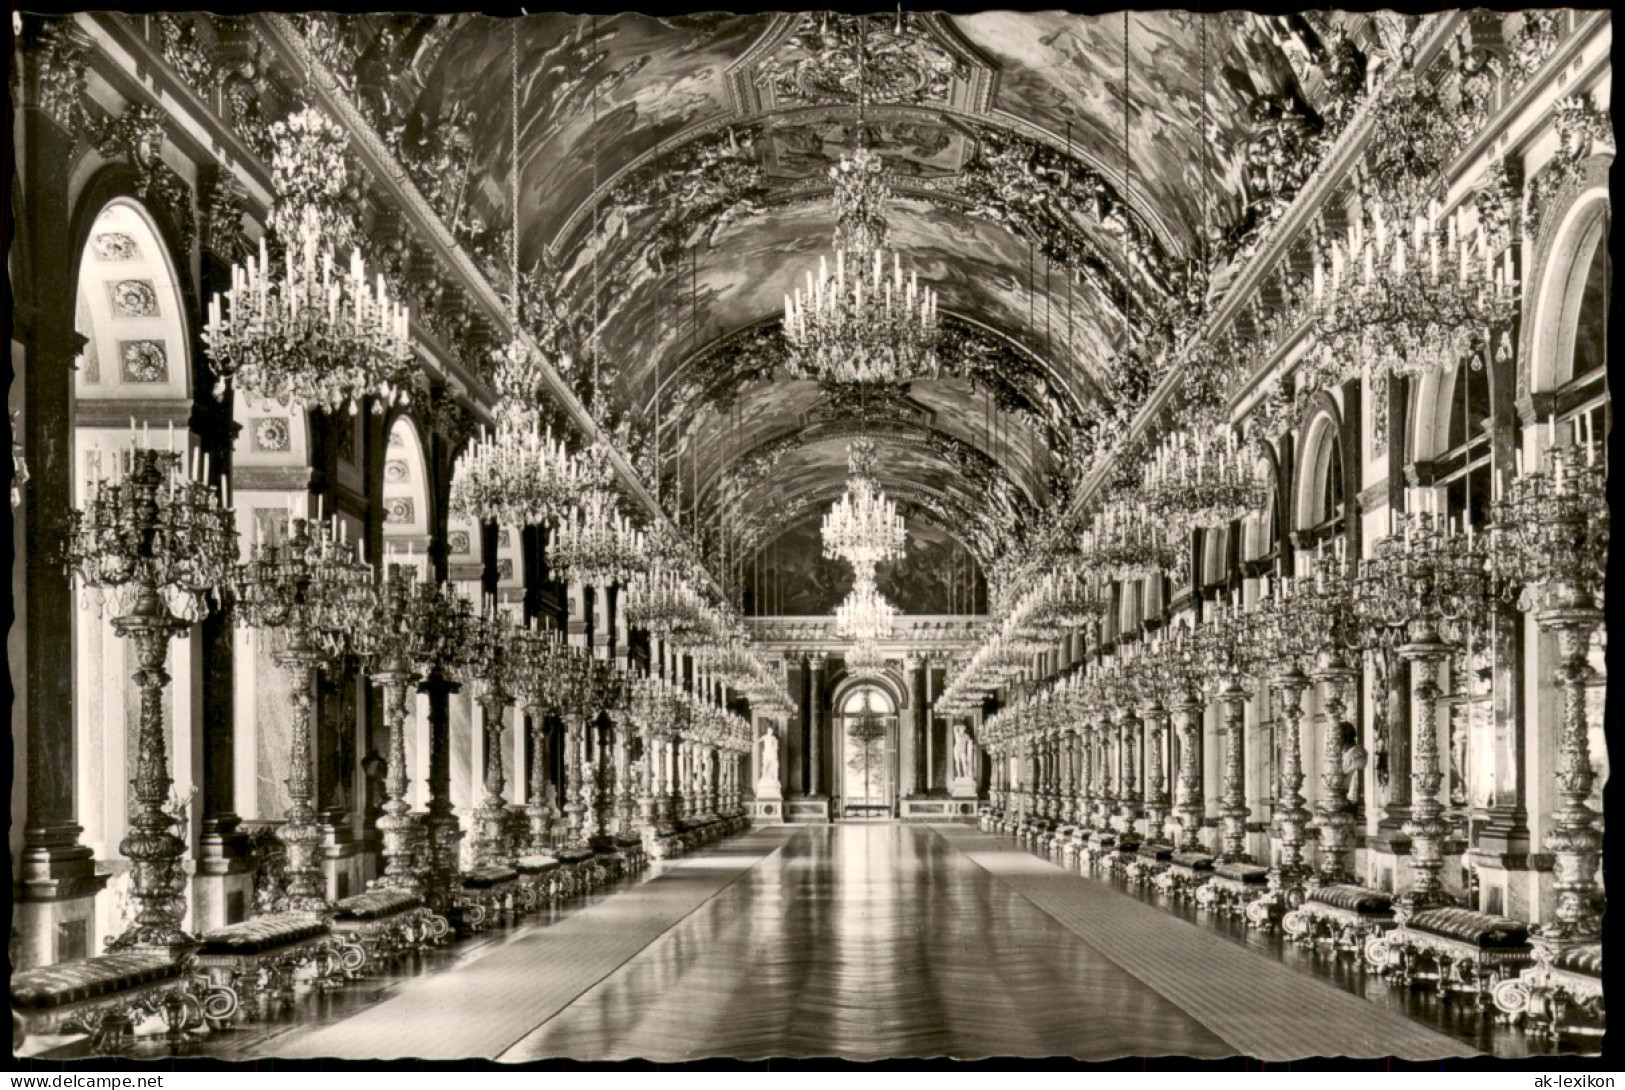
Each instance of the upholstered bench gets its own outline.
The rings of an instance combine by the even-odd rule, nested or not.
[[[1171,853],[1167,866],[1153,880],[1153,885],[1164,894],[1178,900],[1193,898],[1198,890],[1213,877],[1215,861],[1212,855],[1199,850],[1176,850]]]
[[[1282,929],[1290,940],[1303,945],[1313,945],[1322,941],[1329,941],[1337,952],[1357,954],[1359,964],[1364,965],[1364,946],[1371,937],[1390,930],[1395,924],[1392,895],[1348,882],[1311,887],[1306,891],[1303,903],[1282,918]]]
[[[334,940],[330,924],[322,916],[310,913],[282,912],[262,916],[202,933],[195,955],[196,963],[209,982],[210,990],[204,1013],[212,1026],[222,1026],[241,1010],[241,981],[250,980],[254,996],[260,1001],[292,999],[295,974],[304,967],[313,969],[313,982],[319,986],[335,983],[342,971],[343,942]]]
[[[1458,907],[1437,907],[1409,913],[1396,912],[1397,927],[1366,942],[1366,958],[1371,967],[1396,976],[1401,983],[1411,983],[1420,978],[1434,980],[1442,996],[1454,990],[1473,994],[1481,1006],[1487,1006],[1491,992],[1501,980],[1529,965],[1534,957],[1526,922]]]
[[[522,905],[524,912],[531,912],[539,908],[543,900],[554,901],[560,896],[560,861],[552,855],[537,853],[514,859],[514,868],[518,872]]]
[[[475,867],[461,873],[452,901],[469,930],[481,930],[497,914],[512,915],[517,905],[519,872],[514,867],[498,864],[488,864]]]
[[[561,888],[561,896],[571,896],[588,891],[594,885],[594,874],[592,866],[594,854],[590,849],[578,848],[563,848],[556,853],[562,869]]]
[[[334,934],[343,945],[340,955],[343,968],[352,977],[359,973],[369,960],[378,960],[443,939],[449,932],[449,922],[426,907],[421,895],[406,889],[378,888],[336,902],[331,923]]]
[[[1124,869],[1125,878],[1139,885],[1154,880],[1170,863],[1174,850],[1172,845],[1155,841],[1143,841],[1134,849],[1132,858]]]
[[[623,835],[616,838],[615,843],[618,851],[624,858],[626,867],[631,874],[643,870],[647,864],[647,857],[641,837],[636,835]]]
[[[1080,862],[1086,859],[1091,869],[1102,863],[1115,849],[1118,838],[1115,832],[1096,830],[1089,833]]]
[[[202,1011],[198,981],[184,962],[158,952],[120,952],[13,973],[10,984],[14,1034],[13,1051],[21,1048],[26,1036],[84,1032],[90,1035],[92,1046],[99,1052],[109,1051],[145,1017],[161,1013],[172,1037],[180,1036],[188,1026],[199,1024]]]
[[[1562,1034],[1594,1035],[1603,1033],[1606,1025],[1602,980],[1603,958],[1601,942],[1563,944],[1538,938],[1532,941],[1534,964],[1521,972],[1517,978],[1499,981],[1490,993],[1497,1010],[1513,1021],[1529,1020],[1537,1031],[1554,1040]]]
[[[1197,890],[1195,898],[1198,905],[1226,915],[1243,916],[1248,903],[1263,894],[1268,888],[1268,868],[1248,862],[1216,862],[1213,866],[1211,878]]]

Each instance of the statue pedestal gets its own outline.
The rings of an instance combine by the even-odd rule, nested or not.
[[[759,800],[782,800],[783,796],[781,787],[776,778],[763,777],[757,781],[755,788],[755,798]]]
[[[956,799],[976,799],[978,795],[975,779],[967,777],[956,777],[950,781],[949,788],[950,797]]]

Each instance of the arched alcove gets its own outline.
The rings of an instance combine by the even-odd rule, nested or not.
[[[93,213],[75,264],[74,325],[84,343],[72,383],[73,465],[71,504],[82,507],[94,493],[93,482],[117,480],[129,466],[129,453],[137,445],[186,453],[192,449],[192,362],[187,303],[170,249],[151,212],[129,195],[115,195]],[[74,719],[78,816],[85,842],[114,875],[96,902],[95,933],[102,936],[120,933],[133,915],[128,862],[119,852],[134,801],[130,778],[138,756],[139,700],[131,676],[136,664],[130,646],[113,631],[114,609],[82,594],[75,603],[73,630],[75,685]],[[201,806],[194,805],[201,781],[201,703],[196,682],[202,670],[200,640],[175,641],[169,643],[162,714],[173,800],[188,806],[188,844],[195,844]]]

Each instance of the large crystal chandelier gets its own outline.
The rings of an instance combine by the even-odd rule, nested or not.
[[[1146,464],[1142,476],[1142,492],[1148,511],[1184,531],[1224,524],[1260,509],[1268,497],[1267,483],[1259,477],[1232,430],[1194,427],[1178,429],[1167,435]]]
[[[456,461],[450,495],[450,510],[454,516],[507,526],[551,525],[569,509],[581,493],[579,470],[561,439],[554,439],[550,428],[544,429],[536,412],[499,412],[494,428],[471,440]]]
[[[646,566],[647,556],[642,534],[618,508],[614,495],[606,490],[592,489],[574,506],[567,510],[546,545],[550,568],[569,580],[597,586],[625,583]]]
[[[1474,259],[1458,212],[1437,228],[1437,203],[1431,215],[1386,214],[1378,203],[1369,221],[1355,220],[1345,241],[1332,245],[1330,268],[1318,259],[1314,272],[1314,297],[1318,310],[1315,329],[1323,354],[1346,374],[1357,374],[1361,368],[1402,377],[1452,371],[1465,360],[1476,370],[1483,367],[1486,345],[1493,345],[1498,358],[1511,351],[1510,328],[1517,311],[1517,287],[1504,267],[1498,267],[1480,237],[1481,258]]]
[[[413,358],[407,308],[391,298],[381,273],[370,282],[358,250],[352,250],[347,270],[334,261],[334,243],[348,234],[334,226],[334,204],[346,178],[343,130],[314,108],[308,108],[273,126],[272,175],[277,203],[271,221],[285,252],[280,268],[272,263],[264,236],[257,255],[233,265],[231,287],[211,298],[204,340],[223,387],[228,382],[248,394],[283,404],[355,413],[364,399],[373,396],[376,412],[405,401]]]
[[[872,475],[875,451],[872,440],[856,439],[848,447],[850,473],[846,492],[824,517],[821,530],[825,556],[832,559],[843,559],[851,563],[861,579],[866,575],[872,576],[874,566],[881,562],[903,557],[906,538],[905,524],[895,505],[879,488]]]
[[[1091,528],[1090,553],[1094,562],[1113,579],[1132,579],[1176,567],[1185,544],[1184,539],[1169,532],[1168,527],[1149,510],[1145,502],[1116,497],[1104,503],[1095,514]]]
[[[837,633],[840,637],[861,642],[891,638],[896,609],[879,591],[871,580],[861,577],[835,611]]]

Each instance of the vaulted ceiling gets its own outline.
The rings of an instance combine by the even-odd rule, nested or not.
[[[632,421],[660,456],[663,497],[728,513],[737,543],[762,543],[791,511],[833,499],[845,479],[844,440],[859,431],[878,437],[880,483],[990,560],[1087,454],[1092,432],[1119,394],[1114,366],[1126,326],[1181,299],[1204,237],[1221,250],[1253,216],[1259,181],[1244,168],[1263,122],[1289,115],[1312,127],[1325,107],[1342,16],[1159,12],[1082,16],[1058,12],[991,11],[977,14],[584,16],[540,13],[511,22],[479,16],[367,17],[347,29],[371,39],[357,67],[358,82],[421,143],[455,130],[470,143],[458,212],[494,238],[507,234],[514,171],[510,101],[517,102],[520,260],[541,285],[527,295],[526,322],[545,329],[561,370],[592,368],[603,407]],[[939,293],[948,326],[945,374],[871,400],[785,378],[777,322],[783,298],[829,248],[835,219],[826,170],[861,141],[883,157],[894,196],[888,209],[891,243]],[[510,42],[517,46],[519,85],[510,84]]]

